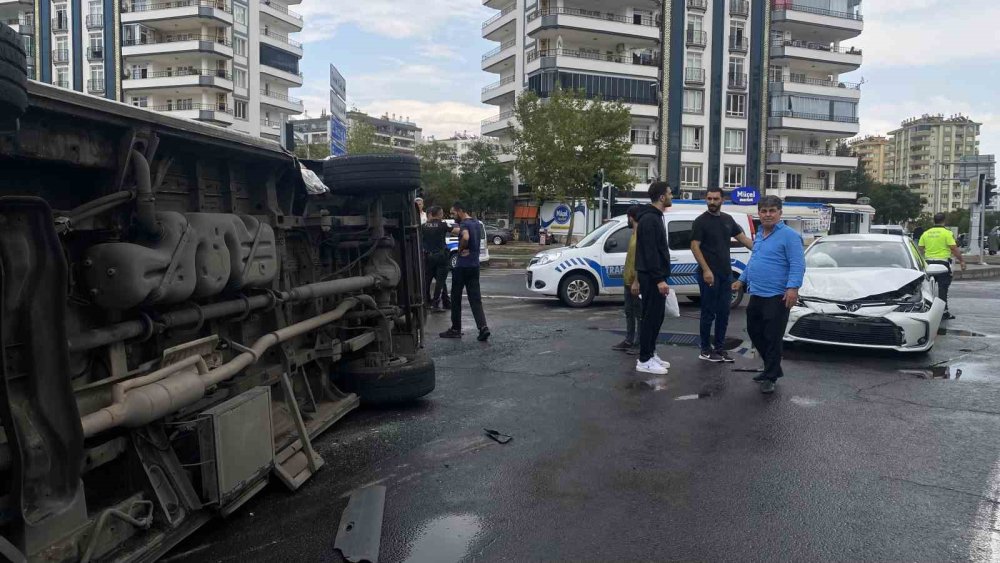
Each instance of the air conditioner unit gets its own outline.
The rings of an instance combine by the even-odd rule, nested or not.
[[[688,200],[692,200],[695,199],[694,196],[693,192],[682,192],[682,199]]]
[[[828,171],[822,170],[818,172],[818,177],[821,179],[827,179],[828,177]]]

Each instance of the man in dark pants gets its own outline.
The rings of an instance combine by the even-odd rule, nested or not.
[[[944,301],[946,305],[945,313],[942,319],[949,320],[955,318],[948,308],[948,295],[953,276],[951,269],[953,257],[958,260],[963,271],[966,269],[966,263],[951,231],[945,225],[947,216],[943,213],[937,213],[934,217],[935,226],[925,231],[921,236],[918,243],[921,253],[929,263],[941,264],[949,268],[947,273],[934,276],[938,286],[938,297]]]
[[[774,393],[776,380],[784,375],[781,366],[783,341],[790,310],[798,300],[798,290],[802,284],[805,271],[804,251],[800,235],[782,222],[782,202],[777,196],[763,196],[758,204],[761,227],[753,246],[754,252],[740,279],[733,284],[733,291],[739,291],[741,285],[746,285],[751,296],[747,311],[747,329],[754,347],[762,357],[765,370],[753,379],[761,383],[761,393]]]
[[[447,236],[452,233],[452,229],[443,220],[443,209],[439,206],[433,206],[428,211],[429,221],[421,226],[421,231],[425,264],[425,307],[433,308],[434,312],[443,312],[451,307],[446,284],[449,265],[449,253],[446,240]],[[433,293],[431,286],[432,280],[434,282]]]
[[[470,216],[462,203],[456,201],[451,211],[455,219],[459,224],[459,242],[457,262],[452,272],[452,327],[439,335],[443,338],[462,338],[461,300],[463,288],[465,289],[479,333],[477,339],[482,342],[487,340],[491,334],[487,325],[482,303],[480,289],[480,266],[479,261],[480,247],[483,234],[480,223]]]
[[[663,217],[666,207],[671,206],[671,195],[666,182],[655,182],[650,185],[648,192],[651,203],[641,208],[637,213],[636,228],[636,249],[635,266],[642,299],[642,320],[640,326],[640,348],[636,368],[638,372],[667,375],[670,364],[660,358],[656,352],[655,347],[664,318],[666,297],[669,293],[670,260],[666,230]]]
[[[712,362],[735,362],[725,349],[724,345],[729,322],[733,283],[730,250],[731,242],[734,238],[747,248],[752,250],[753,243],[731,216],[721,211],[723,203],[723,190],[717,187],[707,189],[706,200],[708,210],[696,219],[693,224],[691,249],[699,266],[697,272],[700,290],[700,351],[699,359]],[[715,327],[715,338],[713,343],[711,336],[713,322]]]

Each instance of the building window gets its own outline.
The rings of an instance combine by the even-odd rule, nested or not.
[[[787,174],[786,177],[787,189],[802,189],[802,174]]]
[[[243,120],[248,120],[248,102],[241,100],[234,100],[234,114],[235,118]]]
[[[729,31],[730,35],[730,47],[732,48],[746,50],[747,46],[746,43],[745,28],[746,24],[744,21],[734,19],[730,21],[730,27]]]
[[[727,98],[726,113],[727,117],[746,118],[746,111],[747,99],[746,94],[728,93]]]
[[[726,165],[724,168],[724,187],[729,188],[735,188],[742,187],[745,182],[745,166],[741,165]]]
[[[746,131],[741,129],[731,129],[727,128],[725,131],[725,152],[731,154],[745,154],[745,143]]]
[[[766,189],[774,189],[780,187],[780,172],[777,170],[766,170],[765,179],[765,185]]]
[[[698,69],[703,68],[703,56],[701,52],[692,51],[687,53],[686,58],[686,64],[687,68]]]
[[[702,185],[702,164],[682,164],[681,169],[681,187],[687,187],[700,188]]]
[[[247,56],[247,41],[244,37],[234,36],[233,44],[234,48],[234,54],[241,56]]]
[[[777,66],[771,66],[769,69],[769,80],[772,82],[783,82],[784,72],[783,67]]]
[[[247,16],[247,8],[236,3],[233,7],[234,20],[238,23],[246,26],[248,21]]]
[[[701,114],[704,112],[704,91],[700,90],[684,89],[683,108],[684,113]]]
[[[247,71],[244,69],[234,67],[233,73],[235,86],[241,88],[248,88],[247,75]]]
[[[141,107],[143,108],[148,107],[148,96],[131,96],[131,104],[136,107]]]
[[[682,149],[688,151],[702,151],[702,138],[703,128],[699,127],[684,126],[682,130]]]
[[[647,164],[634,163],[630,170],[631,174],[637,179],[637,183],[649,183],[649,169]]]

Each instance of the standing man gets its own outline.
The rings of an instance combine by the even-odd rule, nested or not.
[[[659,357],[655,349],[665,314],[666,297],[669,293],[670,260],[666,230],[663,216],[667,207],[671,205],[671,198],[669,188],[665,182],[659,181],[651,184],[648,191],[651,203],[638,209],[636,221],[636,249],[635,268],[642,298],[642,317],[639,334],[640,348],[636,371],[661,375],[667,374],[670,364]]]
[[[427,223],[428,219],[428,215],[424,208],[424,200],[420,197],[414,198],[414,203],[418,212],[420,217],[420,221],[421,225]]]
[[[964,258],[956,243],[952,231],[945,227],[946,213],[936,213],[933,218],[935,225],[924,232],[920,238],[918,244],[921,252],[928,262],[945,265],[948,269],[948,273],[935,276],[938,287],[938,296],[947,304],[943,319],[948,320],[956,318],[948,309],[948,295],[953,276],[951,271],[952,257],[956,258],[959,262],[963,271],[967,268]]]
[[[443,312],[450,307],[450,299],[447,293],[446,281],[450,257],[445,238],[454,231],[443,220],[443,209],[438,206],[433,206],[428,211],[430,220],[421,226],[421,231],[425,264],[425,306],[436,312]],[[431,281],[434,281],[433,293],[431,289]]]
[[[612,347],[612,349],[625,352],[630,355],[638,354],[637,326],[641,323],[642,315],[639,283],[636,277],[635,263],[636,247],[636,215],[641,208],[637,205],[628,207],[627,214],[628,227],[632,230],[623,271],[624,293],[624,302],[626,322],[626,336],[624,341]]]
[[[753,243],[731,216],[721,211],[723,203],[723,189],[716,187],[707,189],[706,200],[708,210],[694,221],[691,248],[698,265],[697,273],[700,290],[700,351],[699,359],[712,362],[735,362],[724,349],[724,345],[729,321],[733,284],[730,251],[730,243],[733,238],[752,251]],[[710,333],[714,322],[715,328],[715,339],[713,344]]]
[[[805,269],[804,251],[801,236],[782,221],[782,201],[776,196],[763,196],[758,204],[759,215],[762,229],[757,235],[749,263],[738,281],[734,282],[732,289],[737,292],[742,285],[746,285],[751,296],[747,311],[747,329],[754,347],[759,352],[764,363],[764,371],[753,379],[761,383],[761,393],[774,393],[776,380],[784,375],[781,366],[783,341],[790,310],[798,300],[798,290],[802,285]]]
[[[463,288],[465,288],[479,333],[477,339],[481,342],[486,341],[491,334],[486,322],[480,291],[480,265],[479,261],[480,247],[483,234],[479,222],[471,217],[462,203],[456,202],[451,209],[452,215],[459,224],[459,242],[457,262],[452,272],[452,327],[439,335],[443,338],[462,338],[461,300]]]

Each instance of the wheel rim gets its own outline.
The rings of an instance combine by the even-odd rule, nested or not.
[[[494,243],[495,245],[499,245],[502,244],[503,240],[501,237],[498,236],[494,238]]]
[[[567,296],[570,302],[575,303],[584,303],[589,300],[591,292],[590,285],[584,280],[576,279],[568,282],[566,289]]]
[[[736,305],[740,301],[742,296],[742,292],[740,291],[735,291],[731,292],[731,298],[730,303],[731,307]]]

